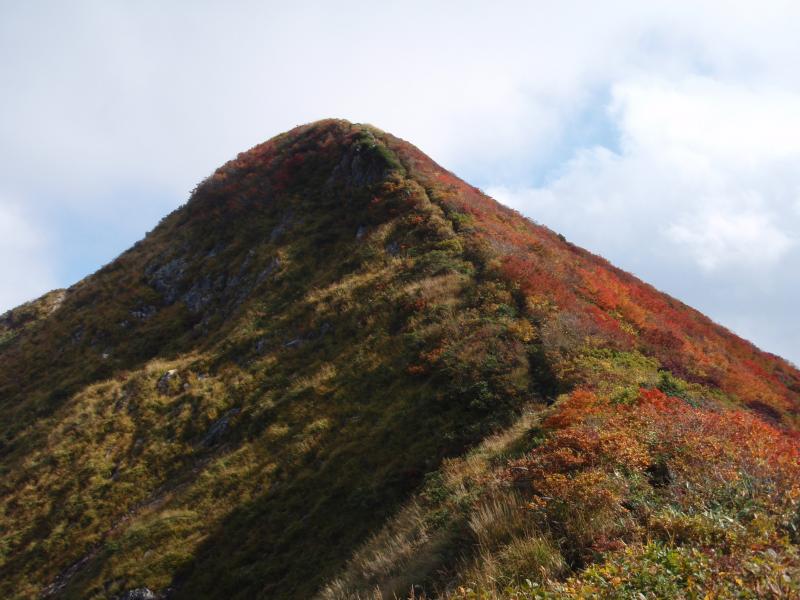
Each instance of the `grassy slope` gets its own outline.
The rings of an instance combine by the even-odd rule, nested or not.
[[[191,201],[115,262],[70,289],[56,310],[45,300],[24,328],[1,324],[0,399],[2,482],[0,589],[10,597],[33,597],[44,587],[62,597],[107,597],[133,587],[174,588],[175,597],[307,597],[327,581],[327,596],[404,593],[412,583],[463,594],[520,594],[525,578],[556,592],[560,581],[616,551],[615,540],[643,544],[654,525],[636,512],[642,538],[619,537],[634,513],[606,511],[593,538],[552,528],[567,517],[541,504],[542,484],[517,483],[509,459],[527,468],[559,451],[559,430],[599,427],[626,407],[639,414],[641,389],[660,387],[685,410],[724,411],[745,405],[769,423],[767,434],[781,441],[797,425],[800,376],[789,364],[763,353],[691,310],[490,200],[437,166],[409,144],[368,127],[328,121],[296,129],[241,155],[199,186]],[[578,388],[594,395],[589,422],[550,422],[540,429],[530,403]],[[634,464],[608,462],[589,474],[601,483],[624,471],[627,490],[648,490],[647,469],[660,458],[650,454]],[[682,505],[670,495],[684,482],[677,475],[646,507],[690,516],[712,500]],[[773,540],[794,505],[775,498],[767,540]],[[455,457],[521,413],[521,421],[460,459]],[[573,483],[584,471],[552,462],[547,469]],[[616,488],[613,507],[634,505]],[[590,503],[571,520],[590,518],[596,504]],[[554,412],[576,401],[572,395],[560,399]],[[682,463],[672,456],[666,467],[672,475]],[[778,450],[791,459],[792,438]],[[569,451],[581,455],[597,451],[581,445]]]
[[[313,592],[368,532],[375,528],[441,459],[477,441],[540,392],[530,375],[533,353],[507,286],[486,272],[447,217],[366,128],[331,122],[281,137],[235,160],[202,185],[189,204],[169,217],[141,243],[96,274],[69,290],[59,309],[4,346],[1,375],[3,432],[2,589],[8,596],[32,597],[48,582],[59,597],[101,597],[144,584],[159,590],[173,584],[179,597],[197,592],[227,597],[303,597]],[[195,313],[186,306],[196,302],[196,291],[207,297]]]
[[[528,418],[460,459],[446,463],[390,522],[356,552],[343,572],[326,586],[320,596],[328,599],[432,595],[457,598],[797,597],[800,593],[800,444],[798,440],[798,372],[791,364],[762,352],[696,312],[503,207],[439,169],[420,169],[425,185],[439,184],[448,212],[491,248],[491,263],[508,279],[531,325],[548,368],[562,393],[554,406],[532,420]],[[402,147],[406,164],[430,164],[414,148]]]

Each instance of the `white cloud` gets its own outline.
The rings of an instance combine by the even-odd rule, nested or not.
[[[672,225],[667,229],[667,233],[677,244],[685,244],[701,266],[711,271],[721,266],[746,267],[770,267],[784,256],[792,245],[792,240],[773,224],[768,215],[757,213],[726,214],[712,212],[695,219]]]
[[[56,287],[54,276],[49,263],[47,237],[30,220],[19,207],[9,203],[0,201],[0,257],[0,307],[10,308],[38,296],[47,291]]]
[[[766,311],[788,331],[796,328],[796,313],[783,300],[800,294],[800,284],[795,277],[800,261],[796,242],[800,226],[797,192],[800,187],[800,173],[795,167],[800,161],[800,94],[757,88],[694,76],[677,81],[648,78],[620,82],[613,86],[608,115],[621,137],[617,152],[601,146],[578,150],[544,185],[536,187],[489,186],[489,193],[651,282],[728,324],[761,322],[754,314]],[[770,349],[791,346],[779,338],[781,327],[762,328],[763,336],[754,340]]]
[[[627,142],[635,146],[634,151],[650,154],[659,159],[676,158],[680,165],[685,157],[702,163],[713,161],[712,167],[719,163],[740,168],[758,168],[770,162],[800,155],[800,138],[796,135],[800,128],[800,95],[770,88],[756,89],[704,77],[691,77],[684,80],[674,81],[667,80],[623,83],[614,86],[612,111],[619,120]]]
[[[537,214],[556,228],[566,228],[590,245],[602,251],[635,246],[646,240],[646,247],[673,256],[688,253],[705,270],[728,266],[762,269],[775,266],[792,245],[797,218],[793,211],[800,175],[793,166],[800,160],[800,96],[752,90],[695,77],[685,82],[627,82],[615,85],[609,110],[623,142],[619,154],[600,146],[576,152],[557,177],[541,188],[515,190],[491,189],[501,198],[535,218]],[[652,239],[658,233],[663,239]]]

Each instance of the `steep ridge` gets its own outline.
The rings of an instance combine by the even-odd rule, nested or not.
[[[167,597],[306,598],[318,591],[329,597],[407,594],[494,594],[572,593],[592,584],[590,567],[639,544],[647,557],[646,537],[680,545],[675,524],[711,509],[737,523],[762,523],[757,542],[777,556],[763,572],[777,578],[751,584],[778,585],[796,568],[797,430],[800,419],[800,373],[782,359],[766,354],[687,307],[497,203],[437,165],[413,146],[372,127],[330,120],[299,127],[241,154],[199,185],[188,202],[114,262],[67,290],[53,293],[0,317],[0,496],[0,591],[10,597],[108,598],[145,586]],[[717,443],[702,450],[726,456],[726,464],[689,464],[656,437],[680,422],[671,441],[698,452],[687,432]],[[553,499],[579,492],[587,498],[580,514],[557,512]],[[721,477],[725,485],[687,500],[686,485]],[[746,480],[751,512],[723,502]],[[686,548],[708,546],[690,536],[683,524]],[[598,430],[617,431],[615,439],[598,442]],[[583,459],[609,455],[601,467]],[[702,521],[703,535],[722,535]],[[606,523],[593,532],[586,520]],[[634,436],[656,428],[647,441]]]

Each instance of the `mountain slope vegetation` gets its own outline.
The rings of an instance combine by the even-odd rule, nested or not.
[[[329,119],[294,129],[239,155],[197,186],[188,203],[168,216],[140,242],[91,277],[0,316],[0,591],[9,598],[112,598],[147,593],[168,598],[569,597],[673,597],[799,594],[800,490],[800,374],[793,366],[752,346],[697,312],[499,204],[440,167],[411,145],[370,126]]]

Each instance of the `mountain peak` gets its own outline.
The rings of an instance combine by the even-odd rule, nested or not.
[[[387,145],[387,134],[369,125],[354,124],[341,119],[325,119],[306,125],[299,126],[241,153],[218,169],[198,186],[191,201],[197,201],[198,197],[227,197],[234,193],[243,198],[256,195],[263,201],[272,195],[299,187],[322,186],[329,190],[343,186],[348,188],[369,186],[379,182],[393,170],[402,171],[403,167],[397,156]]]
[[[768,548],[758,556],[784,574],[798,566],[794,544],[799,473],[800,373],[785,361],[761,352],[706,317],[498,203],[438,165],[412,145],[368,125],[330,119],[295,128],[236,156],[197,186],[189,201],[109,265],[63,292],[53,294],[0,317],[0,532],[0,592],[9,597],[156,597],[286,598],[351,597],[448,594],[454,581],[515,586],[532,577],[549,590],[588,589],[626,573],[668,573],[679,553],[687,567],[732,572],[729,557]],[[726,551],[690,564],[709,543],[723,540]],[[692,571],[695,582],[718,581],[709,573]],[[763,590],[786,581],[786,577],[765,582]]]

